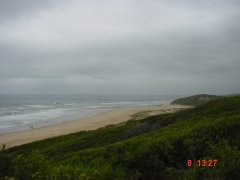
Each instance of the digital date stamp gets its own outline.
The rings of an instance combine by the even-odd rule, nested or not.
[[[214,159],[216,160],[210,160],[212,159],[208,160],[203,159],[201,160],[188,160],[187,162],[187,166],[190,167],[191,167],[195,164],[199,167],[215,167],[217,166],[218,160]]]

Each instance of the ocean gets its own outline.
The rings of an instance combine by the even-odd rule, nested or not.
[[[79,119],[92,116],[102,112],[108,111],[116,108],[127,107],[136,107],[168,104],[173,100],[181,96],[175,95],[170,96],[156,95],[104,95],[82,94],[66,95],[61,95],[0,95],[0,134],[25,130],[30,129],[30,127],[36,128],[41,127],[57,124],[67,121]]]

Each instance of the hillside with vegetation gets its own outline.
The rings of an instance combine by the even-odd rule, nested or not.
[[[215,100],[221,98],[221,96],[212,95],[202,94],[198,94],[200,95],[189,96],[191,97],[180,98],[173,101],[172,104],[180,104],[184,105],[197,106],[201,105],[210,101]]]
[[[72,134],[44,140],[8,149],[2,149],[0,153],[0,178],[31,179],[123,179],[237,179],[240,175],[240,96],[234,97],[226,97],[208,102],[195,108],[174,113],[150,116],[140,120],[131,120],[125,123],[116,125],[112,125],[92,131],[84,131]]]

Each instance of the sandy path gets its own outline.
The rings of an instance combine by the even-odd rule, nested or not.
[[[39,140],[45,139],[51,137],[67,134],[83,130],[91,130],[99,128],[111,124],[117,124],[129,120],[131,116],[139,112],[144,111],[151,111],[151,114],[157,114],[169,112],[173,112],[177,111],[181,109],[189,108],[188,106],[178,105],[165,105],[161,106],[148,107],[134,108],[126,108],[118,109],[107,112],[101,113],[95,116],[67,122],[60,124],[50,126],[46,127],[38,128],[25,131],[6,134],[0,135],[0,145],[5,144],[7,148]]]

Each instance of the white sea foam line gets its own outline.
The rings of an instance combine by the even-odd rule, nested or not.
[[[0,129],[3,129],[13,127],[15,125],[0,125]]]
[[[112,108],[112,106],[84,106],[86,107],[81,107],[81,109],[95,109],[108,108]]]
[[[22,105],[22,107],[26,107],[35,108],[49,108],[49,106],[43,105]]]
[[[72,106],[76,104],[74,103],[67,103],[63,105],[67,106]]]
[[[168,101],[144,101],[134,102],[128,101],[130,102],[125,101],[127,102],[119,102],[105,103],[100,103],[102,104],[111,105],[126,104],[146,104],[159,103],[163,103]]]
[[[45,120],[58,117],[64,114],[64,111],[68,109],[60,108],[62,109],[58,108],[60,109],[53,109],[45,111],[33,113],[23,114],[19,115],[5,116],[0,117],[0,122],[7,122],[16,121],[20,123],[27,124],[34,122],[41,121],[39,120],[45,121]]]
[[[102,103],[100,104],[112,105],[125,104],[134,104],[145,103],[143,102],[114,102],[110,103]]]

